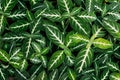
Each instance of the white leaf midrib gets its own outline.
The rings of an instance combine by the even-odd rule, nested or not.
[[[12,0],[9,0],[9,1],[4,9],[5,12],[9,6],[12,2]]]
[[[53,66],[60,58],[63,54],[63,51],[60,53],[59,54],[56,59],[56,60],[53,61],[52,64],[51,63],[49,68],[50,70]]]
[[[65,7],[68,13],[70,13],[69,7],[68,6],[66,0],[63,0]]]
[[[78,26],[86,35],[87,33],[85,30],[81,25],[82,24],[78,24],[80,23],[73,17],[71,17],[71,18]]]
[[[54,36],[57,41],[61,44],[63,45],[64,44],[59,37],[55,34],[53,32],[49,27],[46,27],[48,30],[52,35],[53,36]]]
[[[120,32],[116,29],[114,28],[116,27],[114,27],[108,23],[109,22],[104,21],[106,25],[110,27],[113,31],[117,33],[118,32]]]

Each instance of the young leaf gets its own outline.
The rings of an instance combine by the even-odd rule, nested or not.
[[[87,42],[89,42],[89,38],[85,36],[81,35],[77,33],[74,34],[70,36],[70,37],[74,43],[85,42],[89,43]]]
[[[10,57],[8,53],[5,51],[1,49],[0,50],[0,60],[4,61],[5,62],[9,62]]]
[[[120,73],[114,72],[115,73],[111,73],[109,77],[110,80],[119,80],[120,78]]]
[[[54,52],[50,59],[50,61],[48,63],[48,68],[49,70],[54,69],[61,65],[63,63],[65,56],[63,51],[61,50]]]
[[[21,66],[20,70],[23,71],[27,69],[28,65],[28,63],[26,59],[25,59],[21,62],[20,66],[21,64]]]
[[[113,46],[111,42],[103,38],[99,38],[95,39],[93,43],[95,47],[102,48],[100,49],[105,49],[112,48],[112,46]]]

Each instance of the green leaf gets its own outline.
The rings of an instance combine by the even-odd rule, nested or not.
[[[39,73],[39,75],[38,75],[36,80],[48,80],[48,79],[47,75],[45,71],[41,71],[43,72]]]
[[[86,12],[81,13],[83,14],[78,15],[79,18],[88,22],[92,22],[96,20],[96,15],[94,13],[88,14],[86,14]]]
[[[0,35],[1,35],[3,31],[6,24],[6,21],[5,16],[1,15],[0,16]]]
[[[80,50],[80,51],[77,56],[76,59],[75,64],[75,68],[78,73],[81,73],[82,70],[90,66],[92,62],[93,57],[93,53],[90,48],[85,48],[87,49]]]
[[[87,42],[89,42],[89,38],[85,36],[81,35],[77,33],[74,34],[70,36],[70,37],[74,43],[85,42],[89,43]]]
[[[36,43],[37,42],[32,42],[32,46],[34,49],[36,53],[40,53],[41,52],[41,48],[40,44]]]
[[[42,63],[43,67],[47,68],[47,62],[48,64],[47,57],[45,56],[41,56],[43,55],[40,56]]]
[[[10,30],[15,32],[24,31],[27,29],[28,25],[30,25],[30,23],[24,20],[18,20],[18,21],[10,25]]]
[[[3,4],[4,4],[4,12],[8,12],[13,9],[17,2],[17,0],[5,0]]]
[[[29,0],[30,4],[33,5],[37,4],[39,0]]]
[[[93,10],[94,8],[93,9],[94,5],[94,1],[90,0],[86,1],[86,8],[89,15]]]
[[[73,8],[70,14],[73,16],[78,15],[80,12],[81,7],[80,9],[80,7],[76,7],[74,8]]]
[[[0,60],[1,60],[5,62],[9,62],[10,56],[7,52],[1,49],[0,50]]]
[[[26,74],[24,74],[17,69],[15,69],[16,71],[20,76],[21,77],[26,80],[27,80],[27,77],[24,75]]]
[[[14,19],[17,19],[24,18],[26,15],[24,11],[16,11],[12,13],[7,17]]]
[[[26,37],[21,34],[17,34],[17,35],[9,33],[5,35],[2,39],[3,40],[8,41],[12,40],[10,41],[15,40],[22,40],[26,38]]]
[[[45,47],[44,49],[43,47],[41,54],[44,55],[48,54],[50,49],[50,47]]]
[[[53,80],[54,80],[58,79],[58,69],[54,69],[50,74],[49,76],[50,78],[48,79]]]
[[[18,48],[15,48],[12,52],[11,57],[10,55],[10,60],[19,61],[23,58],[23,53],[19,51],[22,49]]]
[[[6,80],[5,75],[0,67],[0,74],[2,79],[5,80]]]
[[[11,61],[9,62],[14,68],[19,69],[21,68],[20,63],[21,62]]]
[[[51,41],[57,45],[64,45],[64,37],[62,33],[61,33],[57,27],[51,24],[45,24],[46,33],[48,37]]]
[[[38,30],[36,29],[41,30],[39,29],[38,28],[40,24],[41,18],[41,17],[37,19],[36,19],[32,25],[32,28],[30,29],[31,33],[32,34],[36,32]]]
[[[70,80],[76,80],[77,75],[76,75],[75,71],[69,68],[68,71],[68,76]]]
[[[110,17],[111,16],[112,19],[111,20],[115,19],[113,20],[115,21],[120,20],[120,14],[117,12],[109,12],[107,13]]]
[[[26,16],[28,20],[29,21],[35,20],[34,19],[34,15],[32,13],[32,11],[31,13],[28,9],[26,12]]]
[[[120,80],[120,73],[114,72],[115,73],[111,73],[109,77],[110,80]]]
[[[23,71],[27,69],[28,65],[28,63],[26,59],[22,60],[20,64],[21,66],[20,71]]]
[[[66,60],[65,60],[67,65],[69,66],[73,66],[75,62],[75,57],[71,55],[72,56],[66,56]]]
[[[114,37],[118,39],[120,38],[120,26],[119,28],[120,24],[116,23],[118,22],[108,21],[104,21],[104,26],[105,24],[104,28]]]
[[[101,79],[99,80],[104,80],[108,79],[110,71],[107,69],[106,70],[105,69],[101,75]]]
[[[96,39],[95,39],[93,43],[95,47],[97,47],[101,49],[105,49],[112,48],[113,44],[109,41],[103,38],[98,38]]]
[[[72,31],[70,32],[66,35],[65,41],[65,45],[68,47],[72,46],[73,44],[74,46],[74,43],[70,37],[75,33]]]
[[[36,53],[32,54],[30,57],[30,61],[34,64],[38,64],[42,61],[41,60],[38,54]]]
[[[35,18],[37,18],[41,17],[44,13],[45,11],[46,13],[47,8],[43,9],[40,9],[36,11],[34,15],[35,15]]]
[[[108,68],[112,71],[120,71],[119,66],[117,63],[112,62],[108,62],[107,64]]]
[[[61,15],[58,10],[51,10],[49,11],[45,11],[42,15],[42,16],[48,18],[46,19],[50,19],[50,20],[55,22],[56,21],[61,21]]]
[[[30,52],[32,40],[32,38],[29,38],[26,43],[25,46],[25,50],[26,58],[27,58]]]
[[[60,10],[65,12],[70,13],[71,8],[72,10],[73,5],[72,0],[57,0],[58,6],[60,9]]]
[[[48,63],[48,68],[49,70],[54,69],[61,65],[63,63],[65,56],[63,51],[61,50],[54,52],[51,57],[49,62]]]
[[[70,20],[70,24],[73,29],[81,34],[83,34],[89,36],[90,30],[90,28],[88,24],[86,23],[84,23],[84,21],[80,19],[79,19],[76,17],[71,17]]]

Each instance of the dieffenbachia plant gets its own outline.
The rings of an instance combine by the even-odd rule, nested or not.
[[[17,80],[120,80],[120,52],[119,53],[120,45],[120,5],[120,0],[52,0],[0,0],[0,80],[8,80],[12,79]]]

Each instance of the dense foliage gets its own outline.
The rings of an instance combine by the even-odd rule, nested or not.
[[[120,80],[120,22],[120,0],[0,0],[0,80],[8,80],[11,78],[15,80]]]

